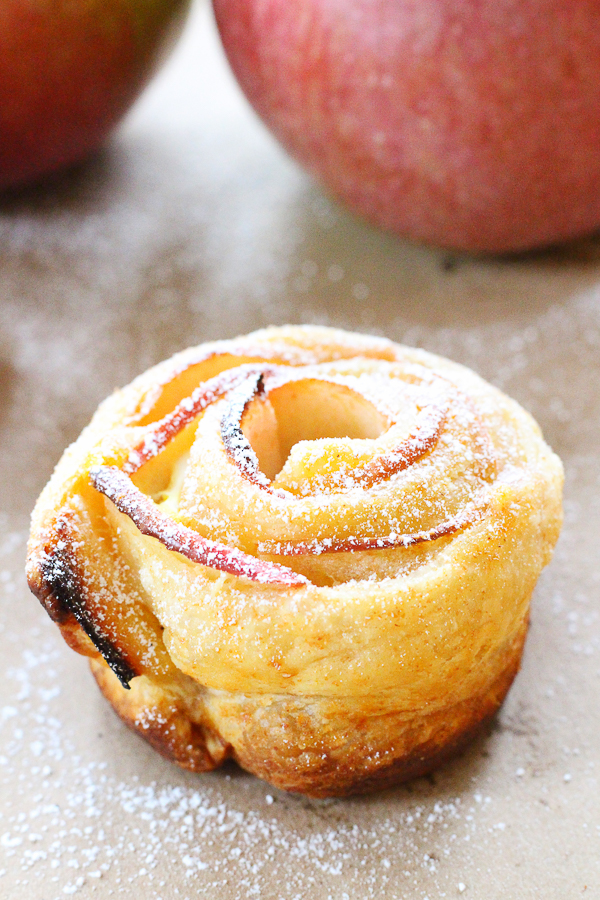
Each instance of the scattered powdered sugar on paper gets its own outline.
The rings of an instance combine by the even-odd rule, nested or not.
[[[69,729],[53,714],[60,691],[36,687],[29,675],[52,661],[52,653],[27,656],[23,668],[10,673],[22,685],[17,707],[5,706],[0,712],[3,728],[11,731],[1,763],[4,777],[38,783],[31,807],[13,812],[9,806],[0,817],[0,859],[19,874],[16,884],[53,888],[56,897],[93,890],[102,879],[104,892],[158,898],[169,892],[169,877],[189,885],[189,895],[184,889],[182,896],[203,896],[230,885],[230,897],[307,897],[315,886],[331,892],[320,896],[340,896],[335,887],[340,875],[359,897],[379,897],[389,884],[391,868],[402,867],[402,879],[410,884],[416,868],[436,872],[438,859],[421,851],[422,839],[437,829],[447,829],[443,853],[450,856],[454,842],[467,839],[475,832],[474,816],[468,814],[462,799],[411,804],[393,820],[388,818],[372,826],[327,823],[328,804],[314,804],[302,817],[307,827],[296,831],[272,814],[278,801],[266,793],[262,809],[241,809],[204,782],[198,789],[177,783],[177,771],[173,772],[173,785],[155,785],[135,776],[125,783],[107,774],[107,762],[86,761],[75,755],[68,737]],[[34,718],[36,739],[25,746],[21,737],[24,712]],[[287,885],[285,891],[264,893],[274,882]]]
[[[118,772],[105,744],[77,733],[77,715],[72,696],[83,690],[84,703],[96,697],[91,678],[76,690],[69,676],[71,663],[78,672],[81,663],[64,647],[53,625],[26,595],[21,571],[3,567],[0,582],[2,605],[9,608],[18,594],[19,608],[36,623],[20,634],[5,624],[0,632],[3,651],[11,647],[0,704],[0,788],[9,799],[0,810],[0,894],[57,900],[73,894],[154,898],[213,896],[232,898],[343,898],[404,898],[403,889],[440,874],[445,885],[445,861],[456,856],[456,848],[478,837],[488,839],[492,800],[470,791],[451,796],[446,792],[436,793],[425,779],[421,789],[399,791],[398,802],[382,814],[373,800],[317,801],[283,794],[233,768],[217,774],[193,777],[154,757],[155,778],[147,777],[141,761],[125,779]],[[0,547],[4,558],[22,556],[25,534],[9,533]],[[131,740],[105,707],[125,756],[132,754]],[[435,897],[452,896],[439,886]],[[103,725],[91,717],[93,733]],[[102,718],[105,708],[98,697],[98,715]]]

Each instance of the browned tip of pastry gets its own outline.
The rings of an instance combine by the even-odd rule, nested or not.
[[[91,671],[100,689],[124,723],[131,729],[141,735],[157,751],[164,757],[191,771],[204,772],[212,770],[223,763],[231,754],[231,749],[205,722],[193,720],[180,696],[165,684],[158,684],[145,677],[138,678],[133,684],[130,692],[124,693],[120,685],[107,666],[100,660],[90,660]]]
[[[93,645],[106,661],[124,688],[129,689],[129,683],[137,674],[118,649],[105,635],[87,607],[85,583],[78,570],[77,562],[69,551],[69,543],[60,538],[65,524],[59,520],[56,524],[56,532],[57,540],[40,555],[33,570],[28,576],[29,587],[55,622],[60,626],[64,637],[73,648],[80,650],[81,636],[77,624],[91,641]]]
[[[263,372],[254,372],[239,385],[231,394],[221,421],[221,435],[227,455],[245,478],[260,487],[269,491],[273,490],[269,479],[260,471],[257,456],[242,430],[241,423],[242,417],[248,405],[263,390]]]
[[[417,426],[407,439],[389,452],[343,474],[347,485],[354,484],[362,488],[368,488],[388,479],[393,475],[408,468],[420,460],[436,446],[442,433],[448,412],[447,405],[430,404],[420,409],[418,415]]]
[[[176,436],[205,409],[212,403],[221,397],[247,377],[246,366],[221,373],[196,388],[189,397],[185,397],[174,410],[150,428],[141,443],[131,453],[122,470],[128,474],[133,474],[145,463],[160,453],[172,439]]]
[[[118,510],[130,518],[142,534],[156,538],[168,549],[179,553],[194,562],[263,584],[272,584],[292,587],[309,584],[306,578],[281,565],[259,560],[235,548],[204,538],[190,528],[176,522],[160,511],[153,501],[136,488],[127,475],[115,466],[96,466],[90,470],[90,480],[94,487],[112,501]]]

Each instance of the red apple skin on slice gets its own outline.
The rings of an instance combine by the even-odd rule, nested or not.
[[[195,771],[211,770],[228,756],[280,788],[318,796],[342,796],[388,786],[427,771],[464,744],[497,710],[518,668],[527,626],[530,597],[541,569],[549,560],[561,523],[562,468],[527,412],[467,369],[422,351],[330,329],[291,326],[264,330],[245,339],[193,348],[150,370],[104,402],[77,442],[68,448],[33,510],[27,569],[28,582],[73,649],[89,657],[100,688],[124,721],[166,756]]]
[[[600,120],[600,3],[596,0],[570,4],[564,0],[526,0],[522,2],[443,0],[213,0],[217,20],[228,59],[248,99],[282,144],[335,194],[368,219],[403,236],[452,249],[496,253],[520,251],[577,237],[600,226],[600,162],[598,127]]]

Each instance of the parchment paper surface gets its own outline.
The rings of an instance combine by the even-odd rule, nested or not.
[[[82,898],[332,900],[473,898],[479,900],[600,898],[600,240],[592,238],[559,250],[513,259],[477,260],[415,246],[373,229],[345,212],[287,158],[251,112],[226,67],[206,5],[198,5],[176,54],[105,150],[83,166],[46,184],[0,202],[0,897],[12,900],[55,900],[74,894]],[[534,414],[567,468],[565,526],[553,561],[538,583],[522,670],[493,728],[464,755],[429,778],[372,797],[318,802],[280,793],[233,767],[202,777],[178,771],[122,726],[98,693],[83,659],[70,652],[25,586],[23,567],[29,511],[65,446],[74,440],[102,398],[144,369],[186,345],[287,321],[325,323],[384,335],[441,353],[467,364],[515,397]]]

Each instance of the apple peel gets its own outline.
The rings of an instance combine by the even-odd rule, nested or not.
[[[141,533],[157,539],[168,549],[181,554],[193,562],[241,577],[245,577],[262,584],[275,584],[289,586],[307,585],[307,579],[282,566],[258,560],[236,549],[214,541],[206,539],[190,528],[175,522],[163,513],[152,500],[136,488],[126,474],[114,466],[95,466],[90,471],[90,480],[94,487],[111,501],[118,510],[129,517]]]
[[[391,342],[319,327],[289,326],[192,349],[150,370],[105,402],[79,440],[67,451],[34,508],[27,566],[28,582],[73,649],[91,657],[95,680],[123,720],[167,757],[194,771],[208,771],[229,758],[278,787],[320,797],[369,792],[426,773],[463,746],[495,714],[517,672],[527,630],[529,602],[539,573],[550,558],[561,524],[562,468],[530,416],[513,401],[461,365]]]

